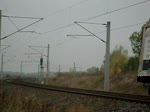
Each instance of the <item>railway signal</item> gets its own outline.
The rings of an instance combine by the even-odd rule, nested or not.
[[[45,79],[45,83],[47,84],[48,83],[48,79],[49,73],[50,69],[49,71],[50,68],[49,65],[50,67],[49,62],[49,53],[50,45],[48,43],[48,46],[27,46],[30,48],[38,53],[39,53],[47,58],[47,73]],[[35,49],[34,48],[34,47],[47,48],[47,54],[45,54]]]

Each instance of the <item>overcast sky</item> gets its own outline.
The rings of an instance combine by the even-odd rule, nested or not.
[[[129,36],[135,31],[140,31],[141,27],[150,17],[150,0],[0,0],[0,10],[2,10],[2,15],[32,17],[45,18],[36,24],[23,30],[25,31],[35,31],[40,34],[30,33],[17,33],[3,40],[2,41],[2,45],[8,45],[12,46],[2,52],[5,54],[4,59],[4,71],[13,71],[20,72],[20,66],[21,60],[26,61],[35,60],[39,61],[40,55],[26,55],[23,53],[36,53],[27,46],[46,46],[50,43],[50,71],[58,71],[60,63],[61,71],[69,71],[70,68],[73,67],[73,63],[75,62],[78,71],[86,69],[93,66],[100,67],[104,59],[105,51],[105,44],[98,39],[92,36],[84,37],[79,37],[75,38],[71,37],[67,37],[66,35],[71,34],[84,34],[88,35],[90,34],[75,24],[73,25],[74,21],[83,21],[95,23],[107,23],[107,21],[111,21],[111,29],[114,29],[126,26],[132,26],[116,30],[111,30],[111,52],[117,46],[121,45],[128,50],[129,56],[133,55],[129,39]],[[1,33],[2,33],[1,37],[9,35],[17,30],[13,23],[20,29],[38,20],[25,19],[21,19],[11,18],[11,22],[8,18],[2,17],[2,24]],[[101,25],[93,25],[81,24],[104,40],[106,40],[106,27]],[[23,72],[36,72],[38,63],[23,63]],[[137,3],[141,3],[141,4],[132,6],[122,10],[117,11],[110,13],[111,11],[125,7],[129,6]],[[45,48],[34,48],[37,50],[45,54],[47,49]],[[147,1],[149,2],[142,3],[142,1]],[[62,28],[62,27],[69,25],[68,27]],[[46,63],[46,58],[44,58],[44,62]],[[105,13],[109,13],[110,14],[102,15]],[[139,24],[138,25],[133,26],[135,24]],[[58,28],[60,30],[54,30]],[[3,49],[6,46],[2,46]]]

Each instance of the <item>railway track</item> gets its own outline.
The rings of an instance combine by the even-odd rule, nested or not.
[[[81,89],[66,87],[53,86],[40,84],[35,83],[27,82],[16,80],[5,80],[6,84],[7,83],[23,86],[35,88],[47,90],[61,92],[70,93],[74,94],[83,95],[95,97],[101,97],[110,99],[114,99],[123,101],[134,102],[139,103],[150,104],[150,96],[136,95],[130,94],[116,93],[112,92],[100,91],[93,90]]]

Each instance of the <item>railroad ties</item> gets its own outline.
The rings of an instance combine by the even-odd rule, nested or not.
[[[94,90],[80,89],[76,88],[64,87],[56,86],[46,85],[29,82],[26,82],[18,80],[5,80],[5,82],[12,84],[23,86],[34,88],[42,89],[52,91],[63,92],[73,94],[84,95],[82,96],[97,97],[104,98],[110,100],[116,100],[123,101],[132,102],[146,104],[150,104],[150,96],[137,95],[131,94],[116,93],[114,92],[98,91]]]

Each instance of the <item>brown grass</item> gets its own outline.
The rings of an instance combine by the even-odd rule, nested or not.
[[[54,78],[50,79],[49,80],[49,85],[62,86],[68,87],[81,88],[88,89],[99,90],[103,90],[104,82],[104,76],[101,74],[93,74],[95,73],[88,74],[84,74],[86,73],[78,75],[79,74],[74,75],[68,74],[61,74]],[[148,92],[148,88],[144,86],[143,85],[142,83],[138,83],[136,73],[125,73],[127,74],[114,75],[110,77],[110,91],[117,92],[125,93],[138,94],[146,95]]]
[[[66,99],[70,98],[71,97],[66,95],[62,96],[60,94],[53,92],[49,94],[49,92],[41,90],[35,90],[31,88],[25,88],[16,86],[8,85],[2,85],[6,87],[3,87],[3,89],[1,85],[0,92],[0,112],[90,112],[82,103],[76,104],[71,104],[71,100],[66,100]],[[68,102],[67,105],[66,103],[65,105],[66,101]]]
[[[66,94],[58,93],[60,94],[53,92],[47,92],[43,90],[42,91],[37,89],[27,88],[9,85],[10,84],[2,84],[1,82],[0,89],[0,112],[93,112],[92,110],[92,106],[90,107],[93,101],[91,100],[87,101],[86,103],[90,106],[84,105],[86,100],[81,98],[75,98],[74,96]],[[56,77],[49,80],[49,85],[62,86],[71,87],[88,89],[99,90],[103,90],[103,82],[104,84],[103,78],[104,80],[103,75],[97,74],[73,74],[75,75],[67,74],[61,74]],[[131,73],[127,73],[129,74],[116,75],[111,77],[110,80],[110,91],[125,93],[138,94],[146,95],[147,94],[147,90],[148,88],[139,83],[136,82],[136,75]],[[81,100],[81,102],[78,101]]]

